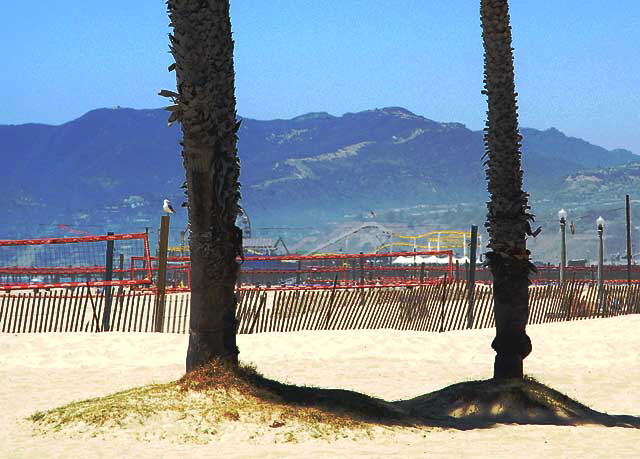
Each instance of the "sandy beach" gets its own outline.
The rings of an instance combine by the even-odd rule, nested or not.
[[[423,429],[379,428],[371,438],[344,438],[335,440],[301,439],[290,443],[269,435],[250,436],[239,422],[237,432],[228,432],[206,444],[182,444],[166,440],[143,441],[120,433],[96,438],[34,435],[27,415],[74,401],[97,397],[136,386],[172,381],[183,375],[188,336],[180,334],[97,333],[0,334],[0,379],[3,389],[0,395],[0,458],[85,458],[260,457],[474,457],[639,457],[639,430],[590,426],[573,427],[559,426],[505,425],[468,431],[435,428]],[[439,333],[388,330],[316,331],[238,335],[242,362],[251,362],[267,377],[294,384],[348,389],[389,400],[406,399],[437,390],[456,382],[490,378],[494,353],[490,348],[493,329]],[[534,349],[525,362],[525,373],[600,412],[640,416],[640,315],[528,326]]]

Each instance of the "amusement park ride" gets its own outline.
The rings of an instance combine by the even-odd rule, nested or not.
[[[338,244],[347,243],[349,239],[358,233],[373,233],[380,245],[372,252],[376,253],[402,251],[418,251],[422,250],[431,251],[450,250],[461,249],[457,252],[464,258],[468,256],[472,232],[451,230],[435,230],[413,236],[409,235],[398,234],[382,224],[374,221],[369,221],[347,229],[330,237],[307,252],[306,255],[312,255],[332,253]],[[241,210],[235,223],[242,229],[244,244],[244,248],[247,255],[274,255],[278,252],[278,246],[282,245],[286,254],[290,253],[282,239],[252,238],[251,223],[246,212]],[[188,246],[185,242],[185,231],[181,231],[180,245],[168,248],[170,253],[183,256],[188,254]],[[478,235],[477,247],[482,247],[482,237]]]
[[[462,255],[466,258],[471,242],[471,232],[448,230],[436,230],[413,236],[409,236],[393,233],[391,236],[399,240],[393,240],[378,247],[375,251],[378,253],[387,249],[389,252],[393,252],[395,248],[401,248],[405,250],[406,246],[415,249],[439,250],[454,249],[462,249]],[[482,247],[482,242],[480,234],[478,237],[477,247]]]
[[[375,233],[380,245],[375,249],[375,253],[401,251],[422,250],[446,250],[461,249],[462,257],[467,257],[471,239],[471,232],[450,230],[434,230],[414,236],[398,234],[378,222],[366,222],[342,232],[310,250],[307,254],[315,254],[325,252],[335,245],[346,241],[357,233],[368,231]],[[482,238],[478,236],[477,248],[482,246]]]

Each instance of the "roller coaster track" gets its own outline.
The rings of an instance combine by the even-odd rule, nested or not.
[[[375,222],[367,222],[343,232],[319,245],[312,250],[307,253],[310,254],[317,253],[328,247],[339,242],[352,235],[361,231],[371,229],[376,229],[390,237],[394,233],[385,226]]]

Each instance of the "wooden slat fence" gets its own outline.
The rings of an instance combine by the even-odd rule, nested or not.
[[[492,286],[476,283],[473,310],[468,310],[468,290],[465,282],[415,286],[304,290],[242,290],[238,292],[239,301],[237,311],[239,334],[309,330],[386,329],[438,332],[466,329],[470,318],[473,329],[494,327]],[[14,293],[0,295],[0,333],[12,333],[101,331],[106,295],[88,287],[71,290],[63,289],[48,291]],[[605,285],[603,305],[599,307],[597,286],[589,283],[570,282],[565,285],[530,286],[530,311],[529,324],[533,324],[640,313],[640,284],[624,285],[617,284]],[[152,292],[136,291],[119,288],[113,293],[109,326],[110,331],[131,332],[153,332],[156,297]],[[163,333],[188,333],[190,293],[172,293],[166,295]]]

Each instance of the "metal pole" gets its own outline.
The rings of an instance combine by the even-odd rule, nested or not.
[[[112,300],[112,294],[111,286],[107,285],[105,288],[105,307],[103,312],[102,325],[102,331],[109,331],[110,329],[109,325]],[[106,265],[105,281],[110,282],[113,278],[113,267],[114,245],[114,240],[107,240],[106,260],[105,267]],[[108,232],[107,235],[113,235],[113,232]]]
[[[473,315],[474,299],[475,278],[476,258],[478,228],[476,225],[472,225],[471,230],[471,243],[469,255],[470,254],[468,280],[468,299],[467,322],[467,328],[472,328],[474,319]]]
[[[626,238],[627,260],[627,282],[630,286],[631,282],[631,275],[632,253],[631,243],[630,222],[630,197],[628,193],[626,196]]]
[[[159,238],[158,270],[156,283],[157,287],[155,323],[155,332],[162,332],[164,319],[165,296],[168,243],[170,216],[168,215],[161,216],[161,224]]]
[[[410,279],[413,280],[414,278],[414,272],[417,265],[416,264],[416,257],[415,253],[416,253],[415,243],[414,241],[414,245],[413,254],[414,252],[413,261],[413,265],[412,265],[414,269],[412,270],[411,271]],[[415,242],[415,239],[414,240]]]
[[[120,253],[119,256],[119,279],[121,282],[124,278],[124,254]]]
[[[598,225],[599,250],[598,251],[598,269],[597,273],[598,291],[598,309],[604,313],[603,306],[603,270],[603,230],[604,230],[602,225]]]
[[[559,271],[560,285],[564,285],[565,281],[566,252],[566,220],[563,218],[560,219],[561,239],[561,253]]]
[[[353,284],[357,284],[357,279],[356,260],[352,258],[351,262],[352,276],[352,280]]]
[[[145,227],[145,232],[147,243],[149,240],[149,227]],[[150,268],[146,266],[148,265],[147,264],[146,257],[143,262],[143,267],[145,270]],[[151,249],[148,250],[151,251]],[[151,264],[152,266],[152,263]]]

